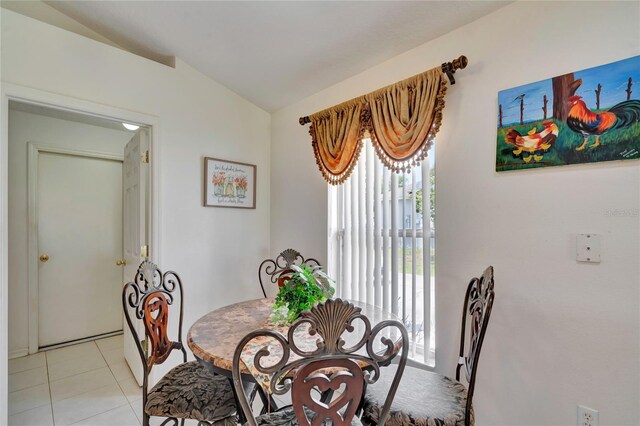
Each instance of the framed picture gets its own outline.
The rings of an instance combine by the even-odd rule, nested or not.
[[[617,160],[628,160],[640,158],[640,63],[640,55],[627,59],[554,77],[537,82],[501,91],[498,96],[496,171],[502,171]]]
[[[206,207],[225,207],[255,209],[256,203],[256,165],[205,157],[204,160],[204,190],[203,205]]]

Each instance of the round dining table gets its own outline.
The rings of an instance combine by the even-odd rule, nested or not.
[[[196,321],[189,330],[187,338],[187,343],[197,360],[204,366],[214,373],[226,376],[232,381],[233,358],[237,344],[250,332],[261,329],[275,329],[285,334],[287,328],[273,324],[270,320],[274,298],[261,298],[242,302],[222,307],[210,312]],[[253,357],[245,357],[240,367],[244,382],[261,384],[257,390],[265,406],[269,405],[273,409],[277,409],[277,405],[271,396],[264,392],[264,381],[256,380],[257,375],[255,369],[250,370],[247,365]],[[355,301],[348,301],[354,305],[361,308],[363,313],[369,320],[372,327],[385,320],[399,320],[396,315],[389,313],[378,307],[366,303]],[[239,420],[244,420],[241,412]]]
[[[260,329],[274,329],[283,330],[270,321],[272,310],[273,298],[261,298],[242,302],[223,307],[210,312],[196,321],[189,330],[187,338],[187,344],[197,359],[215,373],[231,377],[234,352],[241,339],[251,332]],[[372,327],[385,320],[399,320],[397,316],[380,308],[366,303],[355,301],[348,301],[361,309],[363,314],[370,320]],[[250,373],[245,365],[241,365],[242,373],[246,374]]]

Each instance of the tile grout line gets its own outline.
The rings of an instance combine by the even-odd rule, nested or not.
[[[56,400],[56,404],[57,403],[71,399],[79,396],[86,392],[81,392],[83,393],[74,394],[58,400]],[[92,392],[101,390],[105,388],[109,387],[109,385],[104,385],[95,388],[87,392],[91,392]]]
[[[134,406],[132,405],[135,403],[141,403],[142,400],[138,400],[133,402],[129,400],[120,383],[120,381],[115,378],[115,376],[111,370],[110,365],[109,367],[111,373],[116,381],[116,382],[125,396],[130,407],[133,412],[135,417],[139,424],[142,424],[142,422],[138,416],[137,411],[136,411]],[[142,407],[143,412],[144,411],[144,407]]]
[[[15,373],[9,374],[8,378],[13,374],[21,373],[21,372],[33,370],[39,368],[45,368],[46,372],[46,378],[47,382],[31,386],[11,392],[9,392],[9,395],[13,393],[25,391],[31,389],[35,387],[42,386],[46,384],[49,389],[49,404],[52,411],[51,391],[49,383],[48,368],[46,357],[45,354],[45,365]],[[32,410],[40,408],[45,406],[45,404],[34,407],[24,410],[9,414],[9,417],[17,415]],[[52,414],[53,417],[53,411]]]
[[[107,366],[109,370],[117,384],[124,396],[136,419],[141,425],[141,422],[132,404],[119,381],[115,376],[112,369],[111,370],[111,366],[107,361],[99,345],[96,344],[101,355],[107,364]],[[125,361],[125,366],[126,364],[126,359]],[[144,406],[142,409],[144,410]]]
[[[49,379],[49,374],[48,359],[45,351],[45,364],[47,375],[46,374],[48,388],[49,390],[49,394],[50,402],[49,400],[50,409],[51,413],[52,425],[55,426],[55,419],[53,409],[53,401],[51,389],[51,382]]]
[[[12,375],[24,373],[24,372],[31,371],[41,368],[45,368],[46,371],[47,381],[48,384],[48,370],[46,369],[46,365],[44,366],[36,367],[36,368],[14,373],[8,374],[8,381],[10,381]],[[14,390],[9,392],[9,393],[13,393],[23,391],[35,387],[44,385],[46,383],[39,383],[33,385],[27,386],[23,388]]]
[[[81,422],[83,422],[92,418],[109,412],[123,407],[129,404],[125,404],[114,407],[113,407],[105,411],[103,411],[99,413],[94,414],[86,418],[82,419],[79,420],[71,424],[70,424],[66,426],[71,426],[76,425]]]
[[[128,401],[129,403],[129,405],[133,412],[135,417],[139,424],[143,423],[141,421],[138,417],[138,415],[135,409],[132,404],[134,404],[130,401]],[[139,399],[136,403],[141,402]],[[144,411],[144,407],[142,407],[143,412]]]
[[[20,371],[14,371],[12,374],[11,371],[8,375],[10,376],[14,374],[17,374],[36,369],[41,368],[46,366],[46,354],[45,356],[45,366],[42,366],[42,365],[30,368],[25,369]],[[15,359],[19,359],[23,357],[18,357],[20,358],[13,358]],[[28,355],[24,357],[27,357],[32,355]],[[44,354],[46,353],[44,352],[40,352]],[[10,359],[9,361],[11,361]]]
[[[48,404],[43,404],[41,405],[37,405],[37,406],[26,409],[24,409],[21,411],[15,412],[11,414],[9,414],[9,418],[10,417],[24,413],[28,411],[29,411],[41,408],[46,406]],[[39,385],[39,386],[43,386],[46,384],[41,384],[43,385]],[[51,405],[51,402],[49,402],[49,405]]]
[[[63,380],[83,374],[84,374],[105,368],[107,368],[111,371],[109,364],[108,364],[105,359],[106,367],[102,366],[78,373],[73,374],[52,380],[50,380],[49,373],[48,361],[45,356],[45,366],[42,366],[27,370],[15,373],[8,374],[9,378],[12,375],[34,370],[40,368],[46,368],[47,376],[47,383],[49,386],[51,382],[55,382]],[[44,385],[46,383],[43,383],[30,386],[10,392],[11,393],[22,391],[35,387]],[[100,352],[100,356],[104,359],[104,356]]]
[[[132,411],[135,418],[140,423],[134,407],[127,397],[125,392],[119,380],[115,376],[110,364],[108,363],[102,350],[95,340],[91,341],[97,348],[101,358],[103,359],[109,372],[116,383],[126,400],[126,403],[118,406],[77,421],[73,423],[75,424],[91,418],[128,405]],[[25,370],[23,371],[27,371],[39,368],[45,368],[46,372],[46,383],[48,389],[49,399],[48,404],[51,412],[53,425],[55,426],[55,420],[53,408],[53,399],[51,386],[52,382],[49,378],[49,361],[45,351],[44,350],[45,365]],[[105,368],[106,367],[100,367],[94,369],[64,377],[53,381],[54,382],[62,380]],[[44,404],[37,407],[33,407],[29,409],[14,413],[12,415],[17,415],[27,411],[45,406],[47,404]],[[73,395],[56,402],[58,402],[73,398],[78,395]],[[20,391],[34,387],[36,386],[31,386],[31,387],[19,390]],[[97,388],[100,389],[107,387],[108,385]],[[35,385],[38,386],[43,386],[45,384]]]
[[[51,380],[54,382],[67,379],[68,378],[76,376],[101,369],[106,367],[102,366],[100,367],[92,368],[86,371],[69,375],[64,377],[59,378],[55,380]],[[91,343],[94,343],[98,349],[98,352],[103,360],[104,360],[107,367],[109,367],[109,366],[101,351],[99,347],[95,342],[96,341],[91,341]],[[65,359],[65,361],[66,361],[83,358],[84,357],[73,357],[75,358]],[[47,362],[47,366],[48,364],[48,358],[46,358]],[[56,363],[60,365],[61,362]],[[50,378],[47,375],[48,379]],[[86,342],[84,343],[88,343],[90,342]]]
[[[49,383],[49,379],[47,363],[46,356],[45,352],[42,352],[45,358],[45,364],[43,367],[42,365],[16,372],[12,373],[9,373],[7,377],[8,381],[10,381],[12,375],[24,373],[26,372],[35,370],[41,368],[45,368],[46,372],[46,376],[47,384]],[[26,388],[19,389],[9,392],[10,393],[18,392],[33,388],[34,387],[41,386],[45,384],[43,383],[42,383],[34,385],[25,387]],[[27,355],[26,357],[30,356],[31,355]],[[38,408],[40,407],[35,407]]]
[[[62,378],[57,378],[56,380],[52,380],[52,382],[57,382],[63,380],[83,374],[84,374],[99,370],[106,367],[102,366],[102,367],[94,368],[93,368],[89,370],[78,373],[72,374],[68,376],[60,377]]]
[[[133,406],[133,402],[129,400],[123,388],[120,383],[120,382],[115,376],[112,369],[111,370],[111,366],[107,361],[102,352],[102,350],[98,344],[98,348],[101,354],[107,363],[107,365],[110,371],[116,382],[125,396],[127,400],[128,404],[132,410],[134,414],[134,415],[140,424],[142,423],[134,407]],[[134,402],[137,403],[141,401],[139,400]],[[144,407],[142,407],[142,410],[144,410]],[[126,359],[125,361],[125,366],[126,364]],[[124,346],[123,349],[124,351]]]
[[[9,377],[13,375],[19,374],[35,370],[40,368],[44,368],[46,366],[39,366],[37,367],[28,369],[8,374]]]
[[[85,345],[89,343],[94,343],[98,350],[99,351],[100,351],[98,345],[93,341],[89,342],[85,342],[76,346],[69,346],[62,348],[55,349],[43,351],[42,353],[49,354],[47,353],[52,353],[60,350],[69,349],[74,349],[82,345]],[[69,358],[67,354],[67,357],[62,360],[55,363],[53,364],[57,364],[71,360],[83,358],[85,356],[74,356]]]
[[[121,407],[128,404],[123,404],[119,406],[110,408],[110,409],[97,413],[85,418],[79,420],[67,426],[71,426],[73,425],[97,416],[108,412]],[[115,377],[108,364],[95,340],[91,341],[91,342],[97,347],[100,354],[103,359],[107,365],[108,368],[115,380]],[[120,389],[128,403],[128,400],[118,381],[116,380],[119,389]],[[106,388],[107,386],[102,387],[98,389]],[[53,425],[55,426],[55,420]],[[69,397],[65,399],[70,399]]]

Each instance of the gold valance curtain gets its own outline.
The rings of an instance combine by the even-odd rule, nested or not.
[[[440,127],[446,91],[446,78],[440,67],[428,71],[310,116],[312,142],[316,161],[326,181],[334,185],[343,183],[349,176],[358,159],[364,138],[369,137],[374,145],[376,153],[385,166],[394,171],[408,171],[415,165],[425,158],[436,134]]]
[[[347,179],[356,163],[362,147],[362,139],[366,128],[362,121],[365,104],[364,98],[358,98],[330,109],[315,114],[309,117],[312,123],[310,130],[312,137],[312,143],[318,165],[325,179],[332,184],[340,184]]]

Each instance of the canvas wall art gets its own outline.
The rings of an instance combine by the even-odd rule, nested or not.
[[[640,55],[624,60],[555,77],[502,91],[498,95],[498,105],[496,170],[501,171],[604,161],[635,159],[640,158]]]
[[[256,166],[244,163],[222,160],[214,158],[205,157],[204,162],[204,206],[211,207],[224,207],[247,208],[251,209],[255,208],[256,202]]]

